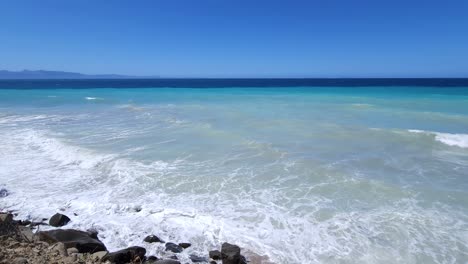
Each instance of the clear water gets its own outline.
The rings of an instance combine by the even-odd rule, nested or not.
[[[69,228],[97,228],[100,237],[111,250],[136,245],[144,246],[152,255],[164,247],[160,244],[146,244],[141,241],[147,234],[156,234],[167,241],[190,242],[194,245],[179,256],[184,260],[191,253],[206,256],[208,251],[227,241],[270,258],[275,263],[468,263],[468,88],[358,87],[307,88],[148,89],[60,89],[0,90],[0,187],[8,189],[11,195],[0,199],[0,209],[19,209],[20,217],[36,219],[49,216],[60,210],[72,218]]]

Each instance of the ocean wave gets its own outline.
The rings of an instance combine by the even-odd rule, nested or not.
[[[86,100],[105,100],[103,98],[95,97],[85,97]]]
[[[190,242],[194,245],[178,256],[182,263],[189,262],[188,254],[206,255],[207,251],[218,247],[221,242],[228,241],[260,254],[267,255],[276,263],[334,263],[338,261],[366,263],[412,263],[413,256],[420,254],[437,263],[453,263],[460,259],[456,255],[462,245],[466,244],[466,234],[457,232],[466,229],[465,214],[422,208],[413,200],[360,210],[355,208],[335,209],[333,202],[317,192],[310,192],[310,196],[297,196],[301,186],[296,185],[288,191],[286,185],[265,188],[255,175],[249,175],[247,182],[251,188],[242,181],[242,172],[228,170],[212,160],[197,162],[182,159],[146,162],[124,158],[118,154],[100,152],[74,144],[50,132],[36,129],[19,129],[2,132],[3,146],[0,150],[0,180],[13,194],[0,200],[2,207],[19,210],[19,218],[49,217],[59,210],[73,219],[66,228],[87,229],[92,227],[99,231],[99,236],[110,250],[117,250],[131,245],[145,247],[150,255],[164,251],[164,245],[157,243],[149,244],[142,242],[145,235],[156,234],[167,241]],[[247,140],[244,145],[259,151],[275,151],[271,144]],[[220,177],[221,184],[206,176],[210,170]],[[213,192],[199,191],[217,184],[221,186]],[[352,188],[352,184],[338,184],[340,188]],[[285,199],[290,201],[287,206],[276,202]],[[327,185],[327,192],[336,190]]]
[[[410,129],[409,132],[414,133],[419,133],[434,136],[434,139],[437,141],[450,146],[454,146],[462,148],[468,148],[468,134],[458,134],[444,133],[429,131]]]

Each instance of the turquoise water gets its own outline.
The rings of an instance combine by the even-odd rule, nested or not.
[[[224,241],[238,244],[245,249],[267,256],[276,263],[468,263],[468,88],[382,87],[353,88],[347,87],[308,88],[142,89],[66,89],[0,90],[0,187],[7,189],[11,195],[0,199],[0,208],[19,209],[21,217],[42,218],[62,210],[73,219],[69,227],[86,229],[92,226],[100,231],[100,238],[112,249],[135,245],[145,246],[151,255],[161,249],[161,245],[145,244],[141,241],[147,234],[157,234],[167,241],[192,242],[193,246],[179,257],[184,260],[191,253],[204,255]]]

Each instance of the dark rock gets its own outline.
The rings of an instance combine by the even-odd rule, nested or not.
[[[18,225],[25,226],[27,226],[33,223],[29,220],[19,220],[17,221]]]
[[[144,255],[146,254],[146,249],[142,248],[143,247],[133,246],[135,247],[130,247],[119,251],[107,254],[103,261],[110,261],[111,263],[122,264],[133,262],[138,262],[138,263],[144,259]]]
[[[88,233],[90,237],[97,239],[98,239],[98,231],[95,229],[88,229],[87,232]]]
[[[214,260],[220,260],[222,257],[221,252],[218,250],[211,250],[213,251],[209,251],[209,257]]]
[[[210,264],[217,264],[217,262],[215,261],[210,261]]]
[[[157,264],[182,264],[179,261],[170,259],[165,259],[163,260],[158,260],[154,263]]]
[[[179,253],[183,251],[183,248],[180,246],[174,243],[170,242],[169,242],[165,244],[166,250],[166,251],[170,251],[175,253]]]
[[[231,244],[227,243],[223,243],[222,246],[221,252],[222,258],[222,264],[240,264],[244,262],[240,253],[240,248],[236,245]]]
[[[9,194],[8,190],[4,189],[5,188],[0,188],[0,198],[5,197],[7,197]]]
[[[39,240],[52,244],[59,242],[65,243],[66,248],[71,248],[73,247],[78,249],[80,253],[94,253],[100,251],[105,251],[106,249],[105,245],[98,239],[93,237],[87,232],[77,230],[67,229],[56,229],[58,230],[42,231],[37,233]]]
[[[194,262],[208,262],[208,259],[204,258],[206,257],[202,257],[195,255],[192,254],[189,256],[193,263]]]
[[[51,217],[49,221],[49,225],[56,227],[60,227],[66,225],[70,220],[70,218],[65,215],[58,213],[57,213]]]
[[[191,246],[191,243],[179,243],[178,245],[185,249]]]
[[[144,238],[144,242],[150,243],[161,242],[159,243],[163,243],[165,242],[158,237],[154,235],[150,235]]]
[[[147,259],[149,261],[156,261],[159,259],[155,256],[148,256]]]
[[[178,257],[175,255],[170,256],[169,258],[174,260],[178,260]]]

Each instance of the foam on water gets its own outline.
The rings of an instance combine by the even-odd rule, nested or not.
[[[462,148],[468,148],[468,134],[456,134],[444,133],[429,131],[410,129],[412,130],[408,130],[409,132],[416,133],[420,133],[434,136],[434,139],[440,142],[450,146],[456,146]]]
[[[0,187],[8,190],[9,195],[0,199],[0,209],[16,209],[20,218],[40,219],[61,211],[73,220],[67,227],[82,229],[95,228],[110,250],[137,245],[144,246],[150,255],[163,251],[163,244],[145,244],[142,239],[147,235],[155,234],[170,242],[191,242],[192,246],[180,255],[182,262],[189,262],[188,255],[194,253],[203,256],[226,240],[280,263],[467,263],[468,221],[466,135],[462,133],[467,124],[463,110],[452,114],[449,110],[434,121],[426,110],[405,109],[411,105],[403,101],[401,109],[393,100],[323,96],[254,93],[237,95],[233,93],[221,95],[214,91],[159,92],[135,89],[137,91],[56,91],[58,97],[31,106],[6,104],[0,99],[0,158]],[[89,94],[106,99],[105,104],[91,104],[82,99]],[[449,133],[430,132],[440,122]],[[409,126],[427,129],[408,133]]]

